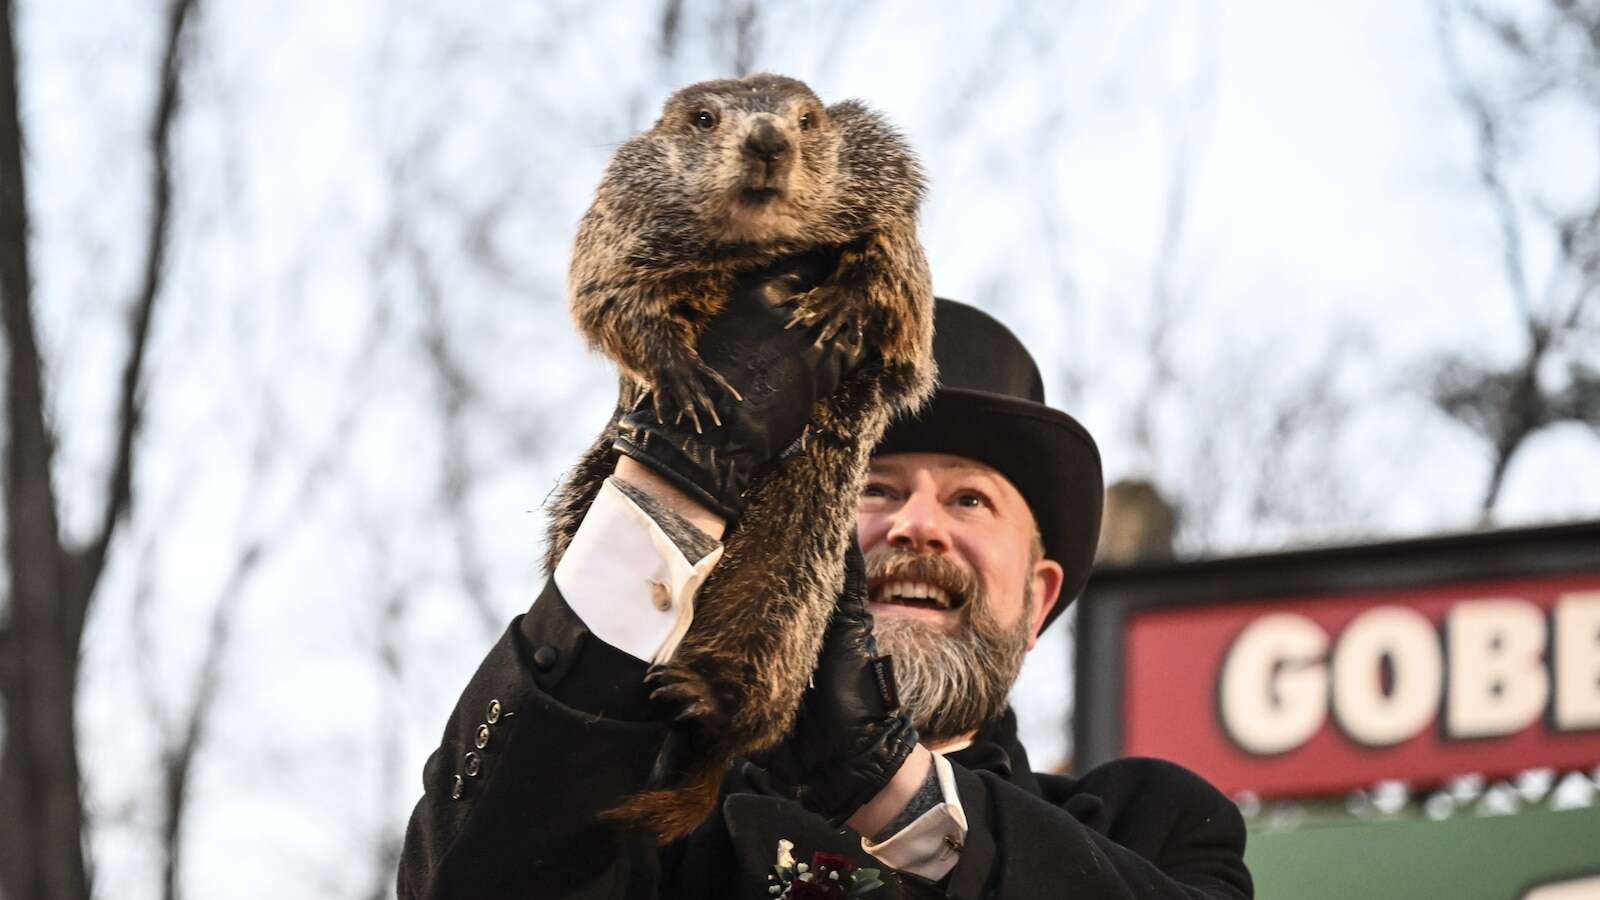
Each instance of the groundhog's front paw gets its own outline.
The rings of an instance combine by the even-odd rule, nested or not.
[[[704,736],[714,736],[724,731],[728,721],[726,712],[718,699],[711,683],[703,676],[689,668],[669,663],[653,667],[646,676],[645,683],[652,686],[651,699],[672,709],[676,721],[693,724]]]
[[[722,424],[716,409],[717,395],[725,395],[742,401],[740,393],[719,373],[704,362],[696,352],[689,350],[674,354],[653,372],[649,394],[657,423],[666,424],[670,415],[676,424],[687,417],[698,433],[703,432],[701,414],[718,426]]]
[[[819,339],[824,342],[830,341],[838,334],[848,335],[861,331],[862,325],[857,297],[835,286],[828,285],[816,288],[793,297],[789,302],[795,306],[793,317],[786,327],[807,326],[820,326]]]

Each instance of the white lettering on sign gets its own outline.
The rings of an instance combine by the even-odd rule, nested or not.
[[[1422,613],[1406,606],[1377,606],[1354,617],[1335,638],[1308,616],[1282,612],[1266,614],[1249,623],[1231,643],[1218,676],[1218,712],[1227,735],[1246,752],[1265,755],[1293,751],[1319,733],[1330,713],[1347,737],[1366,746],[1390,746],[1416,737],[1441,716],[1448,738],[1480,738],[1513,735],[1535,725],[1548,709],[1552,727],[1562,731],[1600,730],[1600,590],[1559,596],[1548,621],[1538,605],[1522,600],[1494,598],[1458,602],[1446,613],[1442,636]]]
[[[1322,660],[1328,645],[1328,635],[1311,619],[1296,614],[1274,613],[1257,618],[1244,629],[1229,649],[1220,677],[1220,709],[1225,729],[1237,744],[1251,753],[1270,754],[1293,749],[1306,741],[1322,726],[1326,713],[1327,680]]]
[[[1343,730],[1357,742],[1373,747],[1399,743],[1418,734],[1433,719],[1443,681],[1443,667],[1436,634],[1431,623],[1419,612],[1405,607],[1380,607],[1361,613],[1346,627],[1333,652],[1332,701],[1336,718]]]
[[[1600,900],[1600,875],[1584,875],[1573,878],[1542,884],[1531,888],[1521,896],[1521,900]]]
[[[1553,649],[1556,690],[1553,717],[1555,728],[1562,730],[1600,729],[1600,591],[1567,594],[1557,603],[1553,617],[1554,643]]]
[[[1533,724],[1543,713],[1549,700],[1550,680],[1543,657],[1546,640],[1546,620],[1541,609],[1533,603],[1509,599],[1487,599],[1456,604],[1446,617],[1446,645],[1449,655],[1449,685],[1446,705],[1447,733],[1454,737],[1470,738],[1513,734]]]

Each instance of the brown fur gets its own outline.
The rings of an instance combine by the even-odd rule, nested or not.
[[[807,449],[757,474],[741,517],[726,536],[724,556],[698,595],[693,623],[669,664],[660,667],[657,696],[686,708],[707,700],[712,714],[690,716],[667,745],[683,758],[658,774],[661,788],[630,797],[609,817],[651,831],[663,842],[685,835],[712,811],[725,767],[732,759],[773,745],[790,729],[835,602],[869,456],[892,417],[918,407],[932,392],[932,292],[926,261],[916,236],[916,217],[924,189],[921,169],[899,135],[875,114],[853,100],[824,108],[805,84],[775,75],[695,84],[672,95],[655,126],[619,147],[578,232],[569,280],[570,307],[582,334],[617,363],[624,379],[620,409],[553,499],[548,569],[552,571],[617,457],[611,447],[621,409],[664,380],[694,368],[699,327],[721,309],[736,278],[789,255],[826,247],[840,260],[832,276],[798,301],[801,309],[825,316],[844,313],[861,321],[870,357],[816,408]],[[747,135],[764,124],[779,130],[794,148],[791,169],[775,174],[740,153]],[[777,186],[780,195],[755,209],[741,202],[741,189]],[[702,131],[693,121],[702,110],[717,117],[716,127]],[[799,117],[810,114],[812,127],[800,129]]]

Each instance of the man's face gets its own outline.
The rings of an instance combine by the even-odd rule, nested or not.
[[[874,459],[858,510],[858,533],[868,565],[868,584],[879,642],[894,656],[903,696],[926,740],[943,741],[962,736],[1001,711],[1026,649],[1032,649],[1045,617],[1057,601],[1062,580],[1061,566],[1039,556],[1034,517],[1018,490],[995,469],[966,458],[940,454],[889,454]]]

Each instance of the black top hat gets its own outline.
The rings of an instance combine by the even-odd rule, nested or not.
[[[1065,575],[1059,601],[1045,620],[1046,627],[1077,597],[1088,577],[1098,538],[1103,496],[1102,470],[1096,444],[1085,428],[1069,415],[1045,405],[1042,379],[1031,355],[1011,331],[983,311],[942,297],[936,300],[934,351],[939,370],[939,386],[931,403],[916,417],[895,422],[879,445],[877,453],[932,452],[964,456],[991,466],[1009,479],[1028,503],[1039,528],[1046,557],[1061,563]]]

